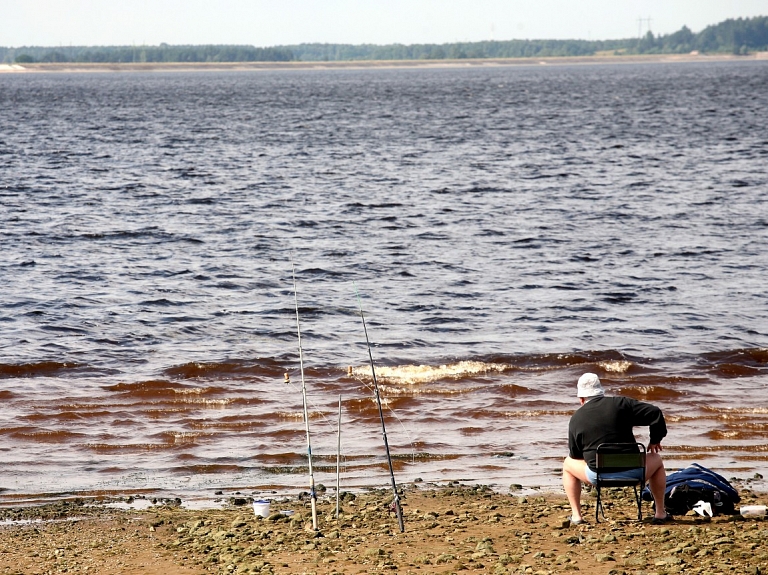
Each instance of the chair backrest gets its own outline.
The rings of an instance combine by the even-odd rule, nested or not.
[[[597,448],[596,455],[596,471],[598,475],[608,473],[613,473],[641,468],[645,468],[646,454],[645,446],[640,443],[612,443],[610,444],[602,444]]]
[[[646,479],[645,474],[646,450],[644,445],[640,443],[605,443],[598,446],[596,453],[596,473],[597,479],[595,483],[597,490],[596,519],[598,523],[601,510],[605,518],[601,495],[601,487],[610,487],[633,486],[638,510],[638,520],[642,520],[642,502],[641,491]],[[618,477],[607,475],[609,474],[619,474]],[[626,474],[621,472],[631,472]]]

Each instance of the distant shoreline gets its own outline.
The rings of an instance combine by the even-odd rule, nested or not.
[[[318,62],[312,61],[290,62],[255,62],[131,63],[39,63],[19,65],[0,64],[0,73],[78,73],[131,72],[211,72],[236,71],[305,70],[362,69],[418,68],[452,68],[520,66],[568,65],[625,64],[708,62],[736,62],[760,60],[768,61],[768,52],[758,52],[749,55],[715,54],[677,54],[617,56],[613,55],[531,58],[503,58],[440,60],[392,60],[338,61]]]

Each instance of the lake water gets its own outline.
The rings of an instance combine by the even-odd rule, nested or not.
[[[145,491],[192,495],[231,489],[297,491],[307,488],[307,453],[294,296],[298,301],[315,481],[335,486],[339,401],[341,405],[341,488],[388,485],[389,477],[356,290],[363,305],[398,482],[470,480],[506,488],[510,483],[557,488],[569,416],[577,406],[574,383],[584,371],[598,372],[610,394],[621,393],[662,406],[669,426],[664,453],[670,470],[696,461],[732,478],[768,473],[768,85],[768,61],[713,63],[185,73],[22,74],[0,76],[0,488],[6,501],[39,494]]]

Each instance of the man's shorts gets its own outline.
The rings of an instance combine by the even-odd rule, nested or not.
[[[634,469],[627,471],[614,473],[602,474],[602,477],[608,479],[634,479],[638,481],[643,479],[643,469]],[[590,468],[586,465],[586,477],[592,485],[595,485],[597,481],[597,474]]]

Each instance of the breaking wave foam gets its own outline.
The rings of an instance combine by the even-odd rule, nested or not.
[[[392,383],[409,384],[418,384],[447,379],[459,380],[464,378],[481,376],[490,373],[502,373],[512,368],[509,364],[491,363],[467,360],[454,363],[436,366],[426,365],[409,365],[376,367],[376,378]],[[370,366],[358,367],[350,367],[348,371],[350,376],[365,379],[371,379]]]

